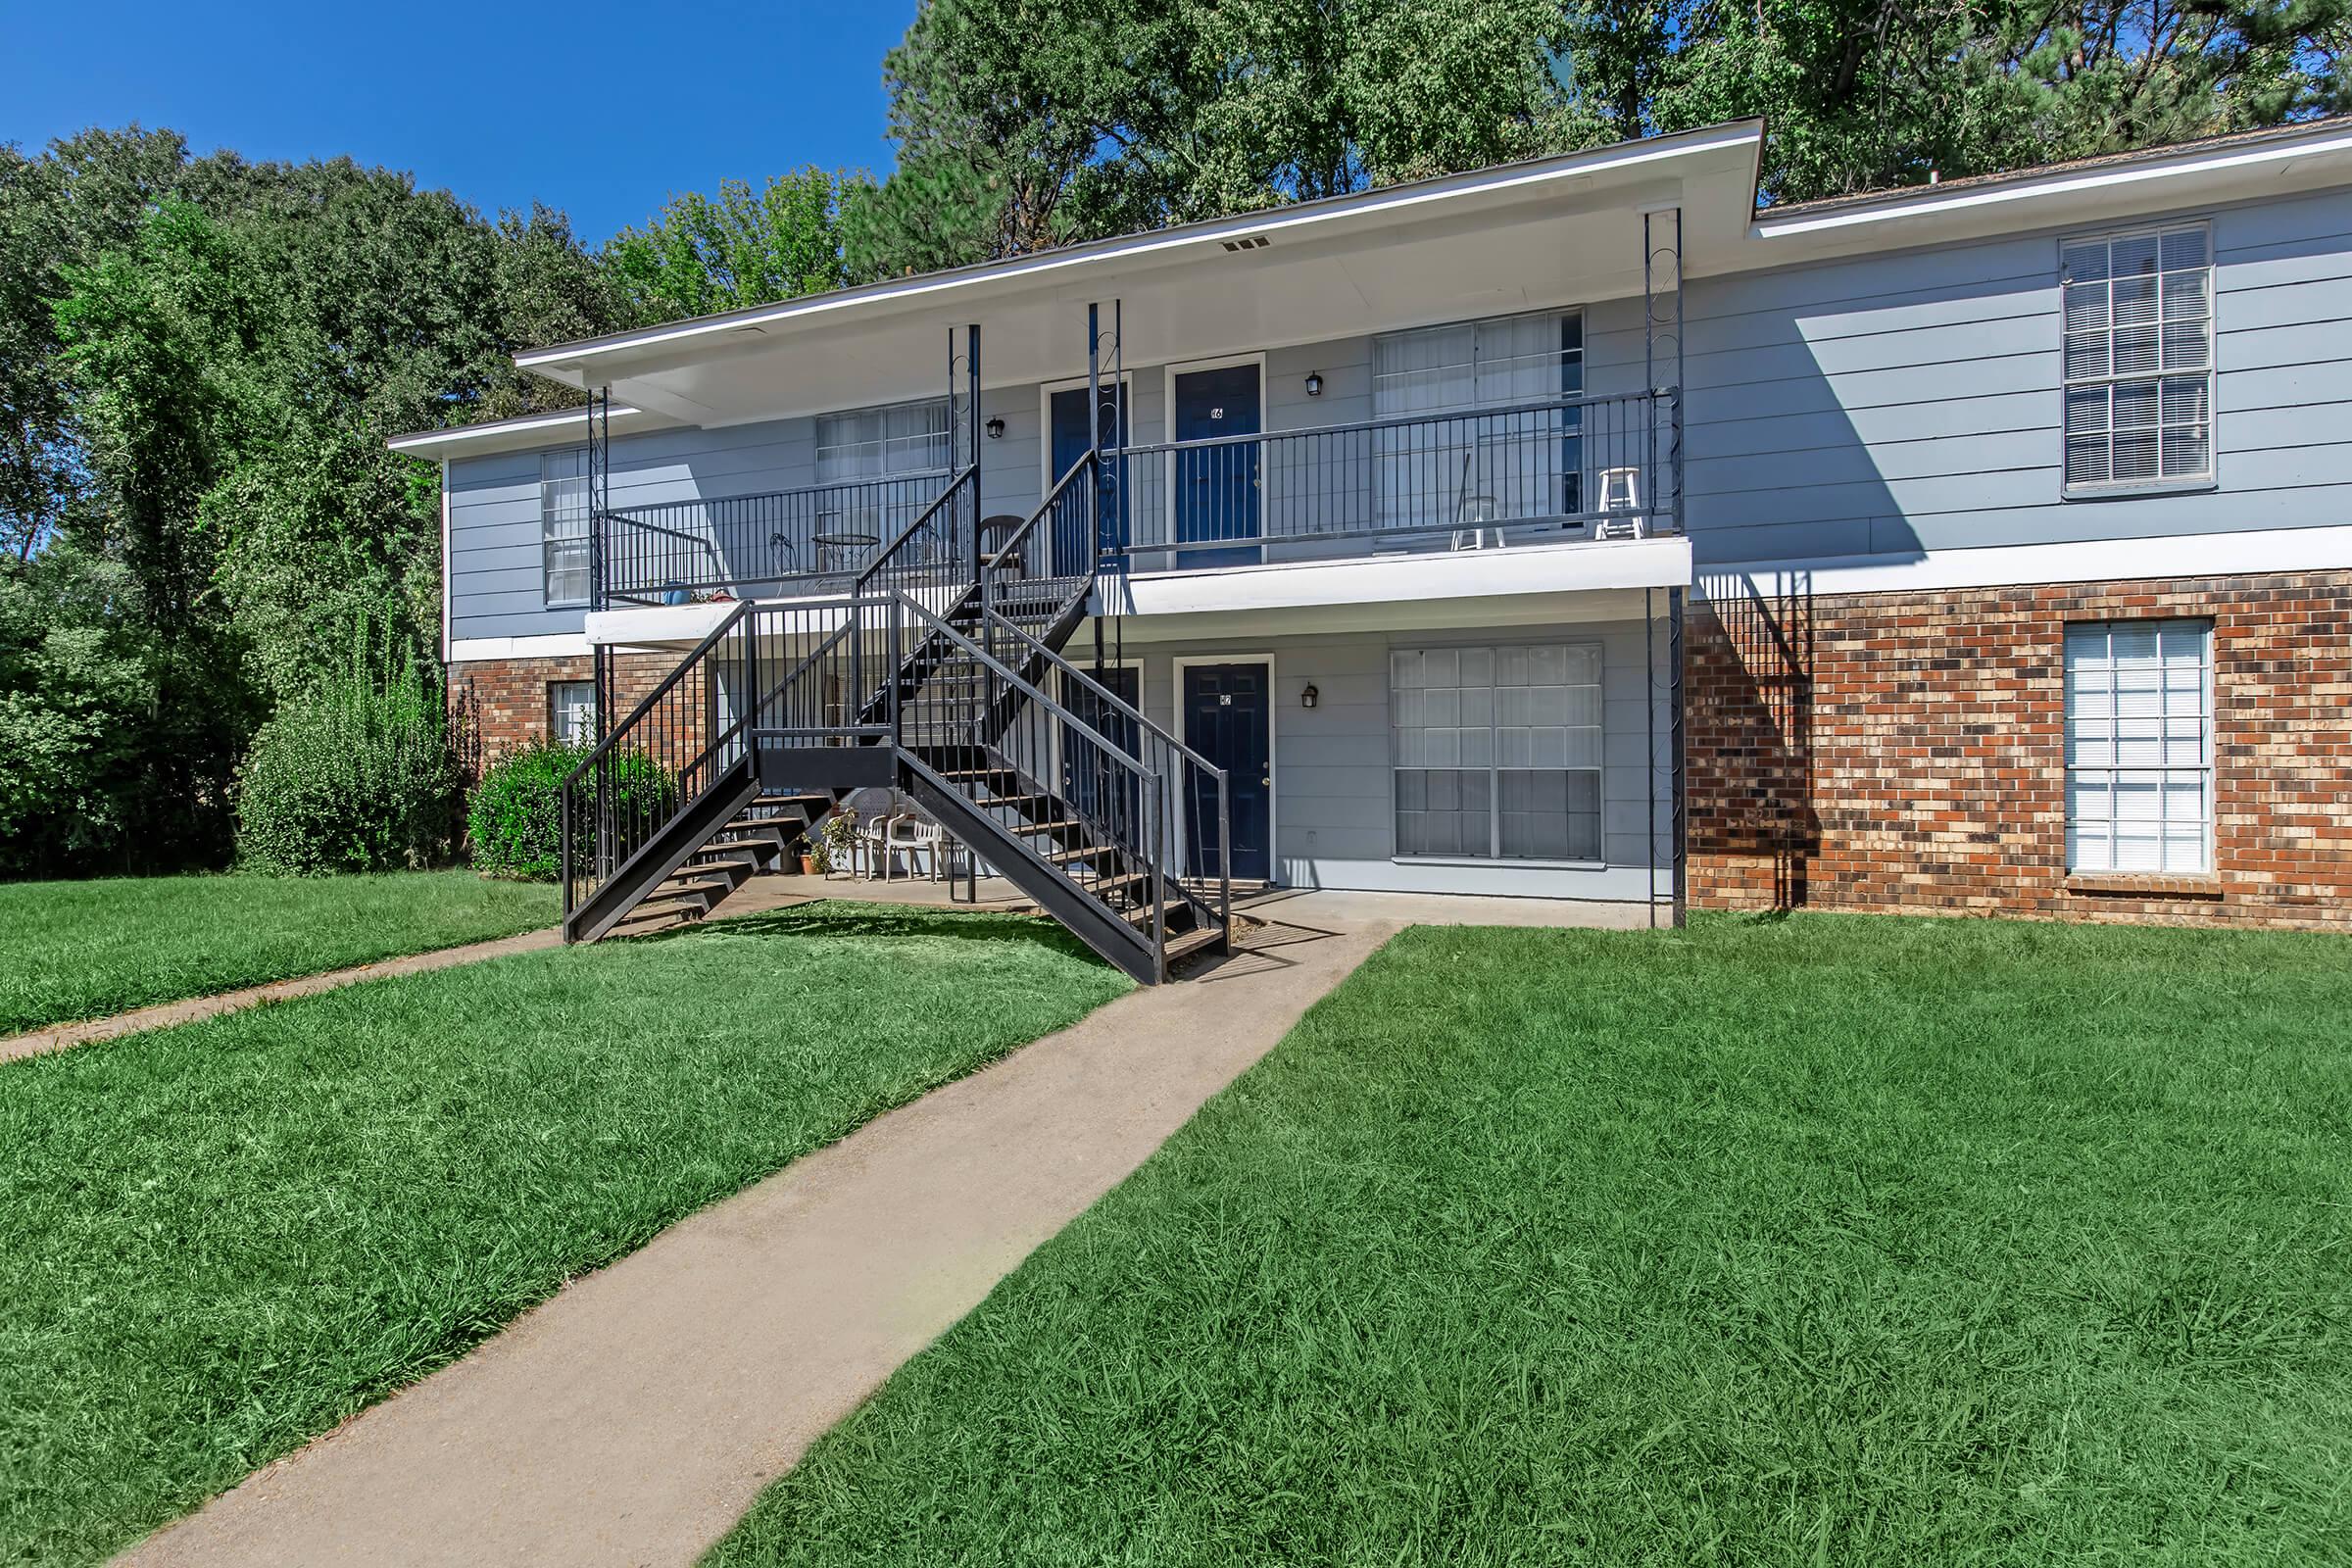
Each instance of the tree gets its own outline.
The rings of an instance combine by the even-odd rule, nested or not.
[[[41,157],[0,156],[0,298],[32,304],[0,327],[0,513],[22,584],[78,562],[74,581],[106,581],[103,646],[135,662],[146,705],[109,733],[136,736],[142,777],[98,812],[58,774],[27,767],[48,813],[19,801],[39,841],[73,847],[52,868],[217,863],[227,856],[231,784],[239,755],[270,707],[325,677],[363,615],[403,655],[429,662],[437,650],[439,578],[436,472],[382,446],[397,431],[577,402],[577,394],[518,372],[511,355],[526,344],[596,333],[630,319],[613,283],[557,215],[540,209],[489,220],[444,192],[419,191],[408,176],[344,161],[251,165],[227,153],[191,161],[176,135],[131,129],[56,142]],[[35,680],[17,705],[17,736],[71,734],[75,687],[66,682],[54,712]]]
[[[1998,0],[1772,0],[1737,5],[1709,0],[1691,16],[1689,36],[1651,99],[1657,127],[1676,128],[1749,114],[1765,115],[1770,134],[1763,181],[1767,197],[1784,202],[2008,169],[2260,126],[2351,106],[2341,64],[2352,13],[2348,0],[2100,0],[2072,10]]]
[[[651,323],[760,304],[841,286],[844,276],[839,214],[844,186],[859,183],[858,176],[834,176],[812,167],[771,178],[760,193],[741,180],[723,181],[714,198],[692,193],[675,196],[642,228],[624,229],[604,248],[603,267],[638,320]]]

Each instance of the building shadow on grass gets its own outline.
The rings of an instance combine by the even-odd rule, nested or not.
[[[1009,944],[1041,946],[1101,962],[1082,942],[1051,920],[1037,916],[997,911],[954,910],[844,901],[822,901],[680,927],[632,941],[662,942],[714,934],[751,939],[801,938],[891,940],[943,939],[978,944]]]

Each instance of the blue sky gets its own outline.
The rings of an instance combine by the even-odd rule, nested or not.
[[[625,5],[587,0],[535,4],[223,4],[0,0],[0,140],[31,150],[89,125],[173,127],[200,153],[227,145],[251,159],[294,160],[341,155],[413,172],[422,186],[444,186],[488,212],[539,200],[565,210],[590,244],[653,213],[669,193],[813,164],[888,170],[880,59],[911,20],[915,0]]]

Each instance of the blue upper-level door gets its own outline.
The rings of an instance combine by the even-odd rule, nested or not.
[[[1260,536],[1259,443],[1235,440],[1176,453],[1174,480],[1175,537],[1180,542],[1203,540],[1257,540]],[[1179,444],[1259,434],[1261,428],[1260,368],[1253,364],[1179,373],[1174,378],[1173,437]],[[1188,568],[1254,564],[1262,557],[1255,545],[1243,549],[1179,552],[1176,564]]]
[[[1050,451],[1053,478],[1057,483],[1090,448],[1087,414],[1090,389],[1082,386],[1053,392],[1050,396]],[[1093,569],[1092,555],[1086,548],[1091,522],[1083,511],[1066,511],[1055,517],[1054,573],[1073,576]],[[1111,428],[1111,411],[1105,408],[1102,416],[1102,444],[1108,449],[1125,444],[1127,416],[1123,385],[1116,406],[1119,428]],[[1105,516],[1101,519],[1099,546],[1104,552],[1125,548],[1118,518]]]

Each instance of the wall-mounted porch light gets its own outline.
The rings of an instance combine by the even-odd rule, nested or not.
[[[1301,699],[1302,707],[1307,710],[1313,710],[1318,706],[1319,698],[1318,688],[1310,683],[1305,686],[1301,693]]]
[[[990,417],[986,422],[984,427],[987,435],[990,439],[999,439],[1004,436],[1005,429],[1005,421],[1001,417]]]
[[[1324,379],[1319,372],[1311,372],[1305,377],[1304,384],[1305,394],[1311,398],[1320,396],[1324,386]]]

